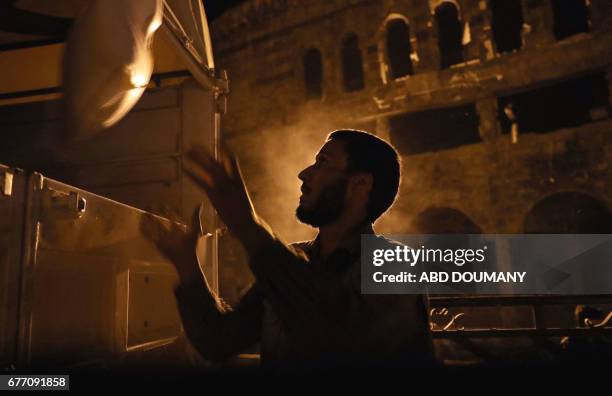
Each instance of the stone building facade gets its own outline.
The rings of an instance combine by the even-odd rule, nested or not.
[[[217,65],[227,70],[230,78],[229,110],[223,121],[223,133],[230,146],[237,150],[258,211],[287,241],[311,237],[314,231],[297,223],[293,215],[299,193],[298,171],[310,163],[328,132],[338,128],[356,128],[371,131],[395,144],[403,158],[401,194],[392,209],[375,226],[379,232],[408,233],[477,232],[492,233],[554,232],[609,232],[612,225],[612,194],[610,93],[612,85],[612,3],[606,0],[251,0],[225,13],[211,25]]]

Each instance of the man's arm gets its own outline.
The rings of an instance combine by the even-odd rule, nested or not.
[[[219,361],[239,353],[260,340],[263,311],[263,298],[256,286],[252,286],[239,302],[233,310],[218,297],[209,287],[201,271],[195,251],[196,243],[199,237],[199,210],[194,213],[195,226],[190,230],[176,223],[166,221],[151,215],[142,216],[141,230],[173,264],[178,273],[179,284],[175,291],[179,310],[185,331],[193,346],[208,360]]]
[[[261,333],[263,313],[263,298],[256,285],[252,286],[233,309],[221,299],[205,284],[204,279],[179,284],[175,291],[179,309],[185,331],[191,343],[202,356],[211,361],[220,361],[238,354],[258,342],[261,338]]]

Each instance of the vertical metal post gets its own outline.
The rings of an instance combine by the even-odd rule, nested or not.
[[[211,243],[213,278],[211,281],[213,290],[219,295],[219,242],[221,222],[215,213],[213,226],[214,231]],[[214,155],[215,159],[219,159],[221,143],[220,129],[221,127],[221,113],[216,109],[214,117]]]
[[[229,91],[228,77],[226,70],[220,70],[220,78],[216,80],[215,91],[214,135],[213,139],[214,149],[214,155],[215,159],[219,159],[222,142],[221,131],[221,116],[226,113],[227,103],[227,95]],[[213,273],[212,286],[216,293],[219,294],[219,240],[221,233],[221,223],[217,215],[214,219],[214,230],[211,249],[212,253],[212,261]]]

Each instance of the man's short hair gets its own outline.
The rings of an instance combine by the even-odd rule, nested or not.
[[[344,142],[348,158],[348,172],[362,172],[371,173],[373,177],[373,185],[369,197],[367,212],[369,221],[373,222],[377,219],[392,205],[398,192],[400,180],[400,161],[398,153],[393,146],[380,138],[367,132],[356,130],[344,129],[335,131],[329,134],[328,140],[336,140]]]

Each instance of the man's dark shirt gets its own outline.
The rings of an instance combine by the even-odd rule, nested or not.
[[[429,365],[434,361],[424,295],[367,295],[360,292],[360,235],[373,233],[371,223],[349,232],[334,252],[326,257],[320,256],[318,239],[287,246],[275,238],[250,257],[250,266],[257,280],[232,311],[204,285],[184,284],[177,288],[176,294],[185,329],[192,344],[208,359],[217,360],[234,356],[260,341],[262,365],[285,368],[348,365],[370,366],[375,365]]]

